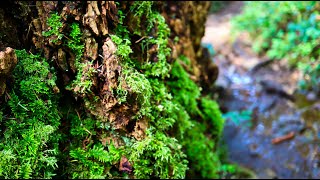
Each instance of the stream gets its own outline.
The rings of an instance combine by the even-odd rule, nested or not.
[[[288,68],[285,60],[278,61],[259,56],[252,51],[250,39],[247,34],[243,33],[232,39],[231,30],[230,19],[234,16],[240,13],[243,2],[232,1],[220,11],[209,15],[206,24],[206,33],[201,42],[207,46],[212,46],[215,53],[212,59],[219,67],[219,75],[215,85],[215,91],[214,91],[226,120],[222,140],[227,149],[227,155],[229,163],[234,163],[246,168],[252,170],[257,178],[320,178],[320,130],[320,102],[319,98],[311,92],[307,93],[300,92],[297,86],[297,82],[301,76],[301,72]]]

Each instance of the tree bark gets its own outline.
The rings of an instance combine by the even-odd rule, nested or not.
[[[98,57],[98,52],[102,52],[102,45],[104,40],[113,30],[117,23],[117,6],[112,2],[61,2],[57,1],[45,2],[22,2],[17,1],[13,2],[1,2],[1,7],[7,7],[0,9],[0,18],[2,22],[2,27],[0,30],[0,50],[4,50],[7,46],[16,49],[20,49],[25,48],[34,51],[43,50],[44,54],[47,59],[57,59],[57,66],[64,71],[67,64],[61,60],[60,56],[71,56],[67,61],[70,69],[74,74],[75,70],[73,63],[74,56],[70,51],[64,47],[59,47],[61,42],[54,44],[50,43],[50,37],[43,37],[42,32],[48,30],[47,20],[51,13],[58,12],[63,16],[64,29],[68,21],[75,21],[82,24],[81,28],[85,35],[84,39],[86,45],[85,58],[90,58],[95,61]],[[183,54],[191,60],[193,69],[192,75],[194,80],[200,84],[206,90],[216,80],[218,73],[218,68],[211,62],[208,51],[201,46],[200,42],[204,34],[204,27],[210,5],[210,2],[203,1],[195,2],[189,2],[170,1],[166,2],[159,2],[157,5],[165,19],[171,30],[170,40],[170,44],[173,50],[171,57],[168,59],[174,59]],[[67,84],[71,75],[64,72],[60,72],[64,79]],[[179,37],[179,41],[173,44],[175,36]],[[121,3],[125,6],[125,3]]]

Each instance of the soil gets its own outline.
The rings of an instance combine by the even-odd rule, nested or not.
[[[215,53],[212,59],[219,67],[219,75],[215,84],[216,86],[215,92],[223,113],[224,113],[226,121],[222,140],[228,150],[228,162],[234,163],[251,170],[255,173],[258,178],[320,178],[320,161],[319,130],[320,126],[319,119],[320,102],[318,97],[310,91],[308,94],[302,94],[297,87],[297,83],[302,74],[297,70],[288,68],[286,60],[273,60],[263,56],[258,55],[252,51],[250,38],[245,32],[234,37],[231,33],[231,25],[230,20],[235,16],[241,12],[244,2],[232,1],[225,6],[219,12],[212,14],[207,18],[205,35],[202,40],[203,46],[212,47]],[[244,113],[249,113],[250,118],[245,118]]]

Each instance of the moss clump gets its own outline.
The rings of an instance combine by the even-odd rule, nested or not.
[[[63,37],[63,35],[60,31],[63,25],[61,21],[61,17],[57,14],[59,13],[53,13],[48,19],[47,23],[48,25],[51,29],[42,33],[43,36],[47,37],[54,36],[54,38],[50,40],[51,42],[55,43],[62,39]]]
[[[75,92],[79,94],[90,93],[91,91],[92,82],[91,78],[96,72],[96,71],[92,66],[92,62],[81,62],[84,50],[84,45],[81,39],[82,34],[79,26],[76,22],[71,25],[71,31],[69,36],[69,40],[68,40],[66,45],[72,50],[75,55],[75,64],[74,64],[77,70],[77,74],[75,79],[70,85]]]
[[[1,128],[0,161],[0,178],[50,178],[55,175],[54,170],[57,169],[57,162],[58,160],[56,156],[59,152],[58,147],[59,136],[58,128],[60,124],[60,116],[58,110],[58,105],[59,95],[55,93],[54,89],[58,89],[55,84],[56,78],[55,73],[51,71],[49,64],[41,56],[37,55],[27,54],[25,50],[15,50],[18,58],[18,63],[13,73],[15,82],[8,97],[9,99],[8,104],[2,107],[3,113],[1,124]]]
[[[99,131],[104,130],[102,123],[93,118],[86,114],[81,115],[73,113],[67,119],[71,121],[71,127],[70,136],[71,140],[70,153],[70,160],[66,166],[67,172],[65,172],[69,178],[77,179],[81,178],[97,179],[117,177],[117,172],[110,172],[110,168],[119,161],[123,153],[123,149],[117,149],[111,144],[106,148],[99,140],[97,135]]]
[[[221,164],[215,143],[217,142],[221,134],[224,122],[222,118],[222,115],[216,102],[205,97],[201,97],[200,89],[191,79],[180,63],[189,64],[187,57],[182,57],[174,63],[172,68],[171,81],[167,82],[173,94],[173,100],[179,104],[180,108],[184,110],[180,115],[181,116],[177,121],[177,126],[184,135],[179,138],[183,147],[184,147],[187,158],[192,165],[187,173],[189,177],[218,178],[221,170]],[[188,128],[184,128],[186,124]]]

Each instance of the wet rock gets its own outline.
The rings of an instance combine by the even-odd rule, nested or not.
[[[277,98],[274,96],[266,95],[265,93],[263,94],[262,94],[258,101],[255,102],[255,106],[258,107],[259,112],[263,113],[264,112],[268,111],[275,107],[276,101],[277,103]],[[261,103],[262,102],[264,103]]]
[[[272,125],[273,137],[282,136],[291,132],[295,132],[298,133],[305,128],[305,123],[301,118],[300,116],[296,115],[281,115],[277,121],[273,121]]]
[[[277,178],[277,175],[272,169],[268,168],[265,170],[265,172],[268,177],[268,178],[272,178],[273,179]]]
[[[249,149],[251,157],[252,156],[259,156],[260,155],[258,149],[258,145],[255,143],[253,143],[249,145]]]
[[[293,101],[295,100],[294,96],[290,94],[284,89],[282,85],[277,83],[273,81],[267,80],[260,80],[259,83],[267,93],[274,94],[280,95],[279,96],[290,100]]]
[[[311,93],[308,93],[306,97],[307,99],[307,100],[311,101],[315,101],[317,99],[317,95],[313,92],[309,92]]]
[[[249,71],[252,73],[254,73],[260,69],[267,66],[273,62],[275,62],[271,59],[267,59],[267,60],[262,61],[258,63],[251,68],[250,69]]]

